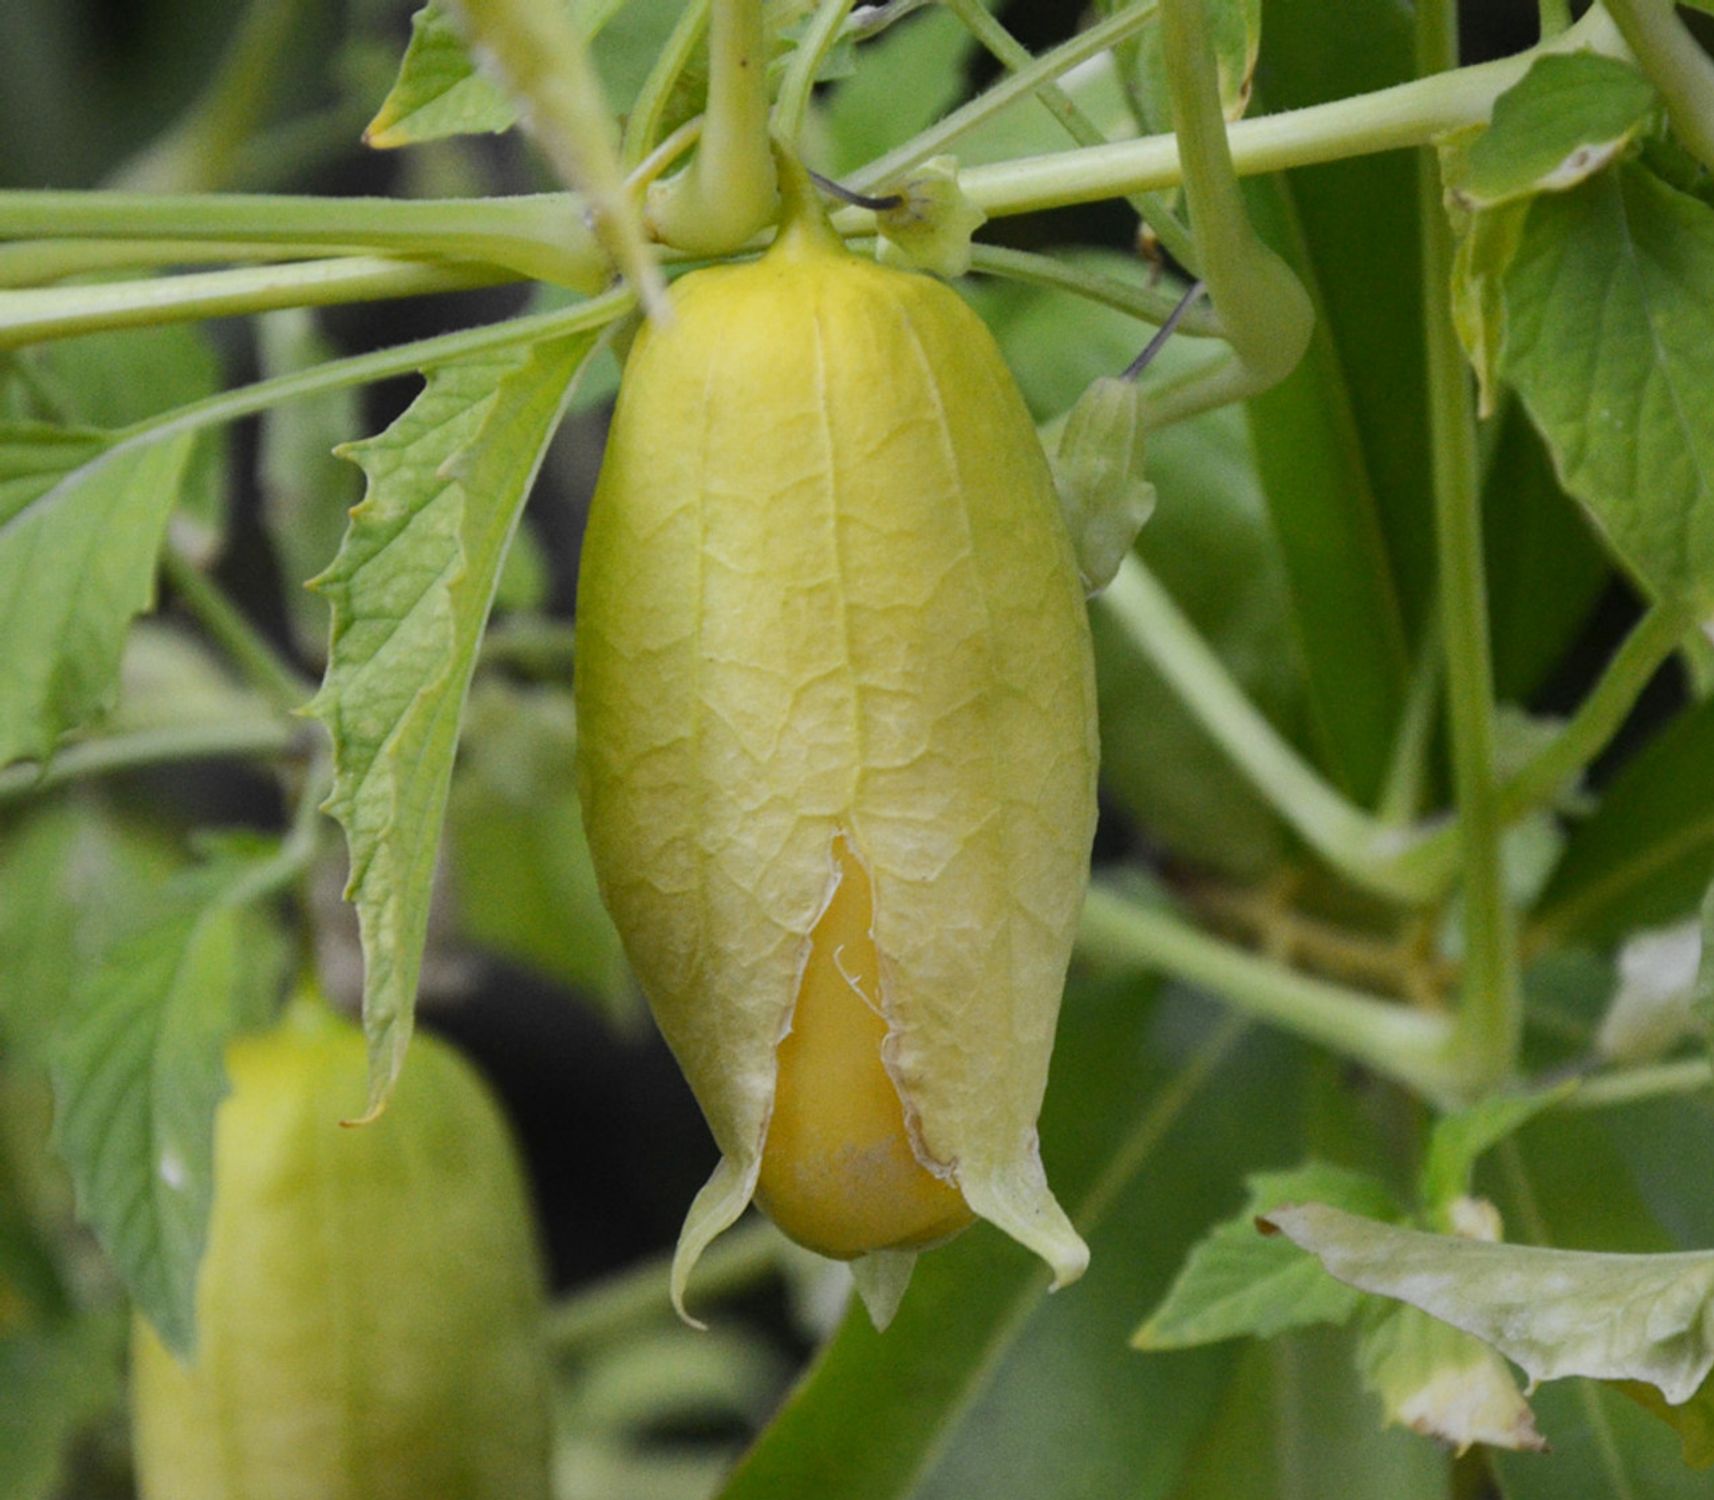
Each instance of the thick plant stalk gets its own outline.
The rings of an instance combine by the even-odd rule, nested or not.
[[[1494,755],[1494,695],[1472,383],[1451,319],[1451,230],[1442,208],[1436,164],[1426,159],[1422,165],[1423,276],[1436,541],[1462,885],[1465,965],[1457,1032],[1461,1056],[1474,1084],[1495,1086],[1512,1071],[1522,1032],[1522,1003],[1514,919],[1506,898],[1500,861],[1501,805]],[[1456,61],[1456,20],[1450,0],[1421,0],[1417,14],[1418,66],[1427,73]]]
[[[633,285],[646,312],[665,308],[665,286],[646,239],[639,214],[624,186],[618,155],[618,133],[605,105],[602,88],[583,37],[563,7],[550,0],[458,0],[473,43],[490,57],[524,108],[523,117],[560,179],[585,196],[598,237]]]
[[[774,217],[777,201],[775,166],[768,131],[768,91],[761,0],[714,0],[709,29],[710,68],[707,108],[695,157],[682,173],[650,190],[645,218],[656,239],[695,255],[719,255],[738,249]]]

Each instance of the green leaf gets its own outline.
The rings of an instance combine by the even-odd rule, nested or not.
[[[1550,1446],[1548,1454],[1493,1452],[1490,1461],[1503,1500],[1673,1500],[1707,1500],[1708,1480],[1685,1466],[1676,1441],[1642,1407],[1608,1384],[1579,1381],[1544,1387],[1532,1396],[1538,1423]]]
[[[1263,1235],[1255,1220],[1283,1204],[1308,1199],[1339,1204],[1361,1214],[1396,1216],[1399,1207],[1382,1184],[1368,1175],[1317,1162],[1289,1171],[1255,1175],[1247,1180],[1248,1200],[1243,1212],[1220,1224],[1194,1247],[1163,1302],[1136,1333],[1132,1343],[1141,1349],[1173,1349],[1242,1336],[1267,1337],[1312,1323],[1344,1323],[1360,1304],[1361,1294],[1335,1280],[1280,1237]]]
[[[52,393],[58,421],[114,431],[214,394],[223,385],[222,365],[204,328],[186,323],[101,332],[57,341],[26,351],[21,357],[31,361],[36,389]],[[208,562],[217,554],[224,540],[228,494],[226,429],[207,429],[194,436],[173,522],[175,541],[197,562]]]
[[[363,136],[371,147],[389,149],[459,135],[505,132],[518,122],[518,109],[499,84],[475,67],[457,26],[440,0],[432,0],[412,15],[412,33],[396,79]],[[566,0],[568,10],[586,39],[605,43],[594,48],[594,59],[605,84],[608,98],[620,108],[632,99],[677,14],[677,0]]]
[[[538,970],[589,995],[616,1025],[630,1025],[639,1019],[638,995],[618,936],[601,903],[583,827],[574,774],[577,718],[569,690],[518,688],[499,681],[483,681],[475,687],[467,713],[468,741],[455,771],[448,814],[452,874],[461,928],[474,943]]]
[[[1222,105],[1227,120],[1241,119],[1250,101],[1252,81],[1260,46],[1262,26],[1262,0],[1215,0],[1207,6],[1208,24],[1214,46]],[[1132,97],[1136,102],[1143,133],[1164,133],[1173,130],[1173,118],[1159,25],[1146,27],[1131,44],[1120,49],[1121,65],[1130,71]],[[1114,0],[1102,0],[1099,10],[1108,15],[1123,7]]]
[[[1436,583],[1427,420],[1417,162],[1410,152],[1382,152],[1292,171],[1277,178],[1269,193],[1288,199],[1295,237],[1311,272],[1326,340],[1316,358],[1330,348],[1337,362],[1322,367],[1331,403],[1318,417],[1341,446],[1355,444],[1326,469],[1321,482],[1349,489],[1344,504],[1374,509],[1407,641],[1422,630]],[[1408,81],[1417,75],[1409,8],[1366,0],[1267,0],[1266,42],[1257,68],[1258,107],[1277,112],[1346,99]],[[1334,594],[1349,586],[1330,568],[1326,586]],[[1371,629],[1370,621],[1356,616],[1352,629]],[[1313,422],[1317,415],[1312,405],[1302,420]]]
[[[1315,264],[1286,186],[1269,178],[1252,184],[1249,199],[1258,229],[1291,265],[1317,302],[1317,326],[1309,349],[1292,375],[1246,405],[1252,444],[1290,589],[1292,630],[1300,640],[1308,685],[1309,720],[1318,761],[1338,787],[1366,804],[1379,795],[1403,702],[1408,668],[1405,618],[1382,523],[1383,515],[1352,399],[1354,384],[1348,378]]]
[[[0,425],[0,661],[0,766],[22,757],[45,759],[61,733],[86,721],[107,705],[114,687],[124,635],[130,619],[153,603],[156,558],[193,449],[186,436],[112,446],[101,432],[33,424]]]
[[[358,907],[365,960],[364,1015],[371,1065],[370,1115],[382,1107],[402,1065],[412,1025],[434,871],[464,702],[508,545],[573,381],[594,342],[590,335],[543,343],[526,356],[489,356],[437,368],[412,406],[383,434],[341,450],[362,466],[369,483],[336,559],[314,584],[333,606],[333,630],[327,675],[311,709],[333,736],[336,777],[328,808],[344,826],[352,855],[347,895]]]
[[[1641,167],[1627,162],[1567,193],[1542,195],[1532,202],[1515,258],[1505,277],[1506,335],[1500,365],[1549,443],[1563,484],[1589,511],[1614,554],[1653,598],[1714,607],[1714,405],[1706,397],[1714,385],[1714,208],[1667,186]]]
[[[1470,1193],[1476,1163],[1485,1153],[1509,1137],[1539,1113],[1559,1103],[1576,1090],[1576,1080],[1570,1080],[1558,1086],[1525,1093],[1492,1096],[1467,1109],[1441,1117],[1434,1126],[1419,1179],[1418,1192],[1422,1204],[1439,1223],[1448,1204]],[[1302,1199],[1348,1206],[1307,1192]]]
[[[1685,1464],[1693,1469],[1704,1470],[1714,1467],[1714,1381],[1705,1381],[1690,1400],[1678,1406],[1669,1405],[1652,1385],[1635,1382],[1620,1382],[1615,1388],[1672,1428],[1679,1434]]]
[[[310,660],[325,660],[330,620],[327,602],[305,587],[306,580],[325,569],[336,553],[351,507],[361,499],[360,477],[332,451],[361,432],[360,394],[354,389],[334,389],[271,407],[260,419],[258,477],[262,493],[262,516],[278,567],[294,643]],[[334,349],[318,330],[311,312],[297,309],[267,314],[256,324],[262,373],[270,377],[306,369],[333,357]]]
[[[129,912],[170,873],[177,861],[166,847],[112,816],[98,803],[61,798],[37,804],[0,823],[0,1054],[38,1060],[57,1026],[64,1022],[84,975]]]
[[[0,1494],[11,1500],[48,1500],[61,1492],[67,1447],[80,1432],[117,1402],[121,1392],[122,1320],[109,1315],[61,1319],[42,1326],[0,1333],[0,1427]]]
[[[431,1],[413,14],[411,36],[394,84],[363,134],[367,145],[384,150],[460,134],[504,132],[517,122],[517,110],[500,86],[475,69],[456,26],[443,7]]]
[[[1654,1384],[1674,1404],[1689,1399],[1714,1366],[1714,1320],[1707,1315],[1714,1286],[1714,1251],[1671,1254],[1615,1254],[1504,1244],[1404,1229],[1314,1203],[1277,1209],[1268,1220],[1348,1285],[1408,1303],[1486,1342],[1524,1368],[1533,1382],[1580,1375],[1609,1380],[1634,1379]]]
[[[1595,815],[1576,829],[1536,908],[1532,940],[1539,945],[1607,945],[1638,927],[1664,926],[1693,913],[1714,875],[1714,702],[1713,698],[1679,713],[1611,782]]]
[[[1469,209],[1486,209],[1544,192],[1565,191],[1608,167],[1639,136],[1659,101],[1655,89],[1645,76],[1624,62],[1589,51],[1540,56],[1518,82],[1496,99],[1490,124],[1468,148],[1463,178],[1449,186],[1458,204]]]
[[[1174,998],[1151,1007],[1132,985],[1074,986],[1066,1004],[1041,1132],[1046,1164],[1061,1198],[1090,1238],[1093,1262],[1076,1295],[1041,1296],[1045,1279],[1023,1251],[981,1226],[921,1259],[895,1321],[883,1336],[854,1311],[723,1492],[728,1500],[826,1493],[850,1500],[1005,1493],[1042,1497],[1123,1494],[1145,1500],[1165,1494],[1231,1361],[1227,1348],[1140,1356],[1124,1347],[1134,1309],[1159,1297],[1185,1249],[1232,1194],[1236,1172],[1256,1164],[1257,1149],[1287,1150],[1297,1052],[1271,1038],[1253,1038],[1232,1052],[1229,1022],[1210,1033],[1205,1011]]]
[[[139,1308],[173,1349],[187,1355],[195,1340],[195,1284],[212,1196],[214,1112],[227,1087],[223,1057],[226,1040],[259,994],[278,979],[279,948],[267,924],[241,904],[242,881],[253,865],[223,861],[182,874],[164,887],[132,930],[105,954],[53,1052],[57,1145],[75,1183],[80,1216],[96,1234]]]
[[[1448,1500],[1450,1470],[1445,1456],[1429,1444],[1401,1432],[1382,1429],[1374,1404],[1359,1389],[1347,1335],[1319,1328],[1250,1347],[1233,1382],[1203,1436],[1188,1474],[1171,1492],[1172,1500],[1302,1500],[1308,1497],[1364,1497],[1369,1500]]]
[[[1385,1421],[1450,1444],[1460,1455],[1477,1442],[1519,1451],[1540,1451],[1546,1446],[1535,1426],[1532,1412],[1503,1359],[1485,1344],[1408,1304],[1382,1307],[1360,1336],[1356,1361],[1365,1387],[1380,1397]]]

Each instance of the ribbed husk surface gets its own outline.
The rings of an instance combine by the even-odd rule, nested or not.
[[[420,1034],[385,1115],[357,1129],[340,1128],[365,1098],[366,1059],[359,1031],[315,1002],[299,1001],[276,1031],[232,1044],[228,1060],[233,1089],[217,1114],[215,1206],[197,1294],[199,1340],[193,1366],[181,1365],[140,1319],[133,1338],[133,1414],[138,1480],[144,1500],[546,1500],[548,1489],[547,1371],[541,1342],[542,1278],[526,1190],[504,1121],[484,1084],[452,1050]]]
[[[674,322],[640,332],[628,360],[584,545],[578,603],[579,778],[601,887],[659,1022],[708,1119],[724,1159],[689,1213],[674,1274],[679,1293],[695,1257],[750,1201],[773,1095],[776,1046],[788,1023],[812,928],[833,889],[835,836],[845,836],[872,879],[888,1059],[922,1163],[956,1181],[970,1207],[1049,1259],[1060,1283],[1079,1275],[1087,1254],[1044,1182],[1034,1131],[1093,837],[1097,753],[1092,664],[1083,594],[1042,451],[1020,396],[985,326],[944,284],[846,254],[816,215],[798,217],[759,263],[694,272],[673,288]]]

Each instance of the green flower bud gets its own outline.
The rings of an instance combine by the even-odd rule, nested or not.
[[[1155,488],[1144,476],[1143,394],[1135,381],[1120,377],[1100,377],[1087,388],[1067,417],[1053,466],[1058,490],[1086,592],[1093,594],[1109,585],[1155,506]]]

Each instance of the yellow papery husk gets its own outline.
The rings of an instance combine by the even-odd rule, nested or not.
[[[1045,1183],[1036,1132],[1060,1000],[1089,867],[1098,754],[1092,657],[1083,591],[1045,459],[1019,392],[984,324],[941,282],[848,255],[816,212],[799,212],[760,262],[697,271],[674,285],[672,325],[642,328],[630,353],[584,544],[578,600],[579,774],[600,887],[654,1010],[724,1156],[687,1216],[673,1270],[676,1303],[699,1254],[753,1198],[775,1089],[776,1048],[788,1028],[812,933],[837,881],[836,841],[843,839],[871,878],[887,1063],[919,1163],[957,1186],[969,1208],[1044,1257],[1060,1286],[1082,1274],[1088,1252]],[[896,1283],[897,1250],[878,1244],[868,1279]]]

